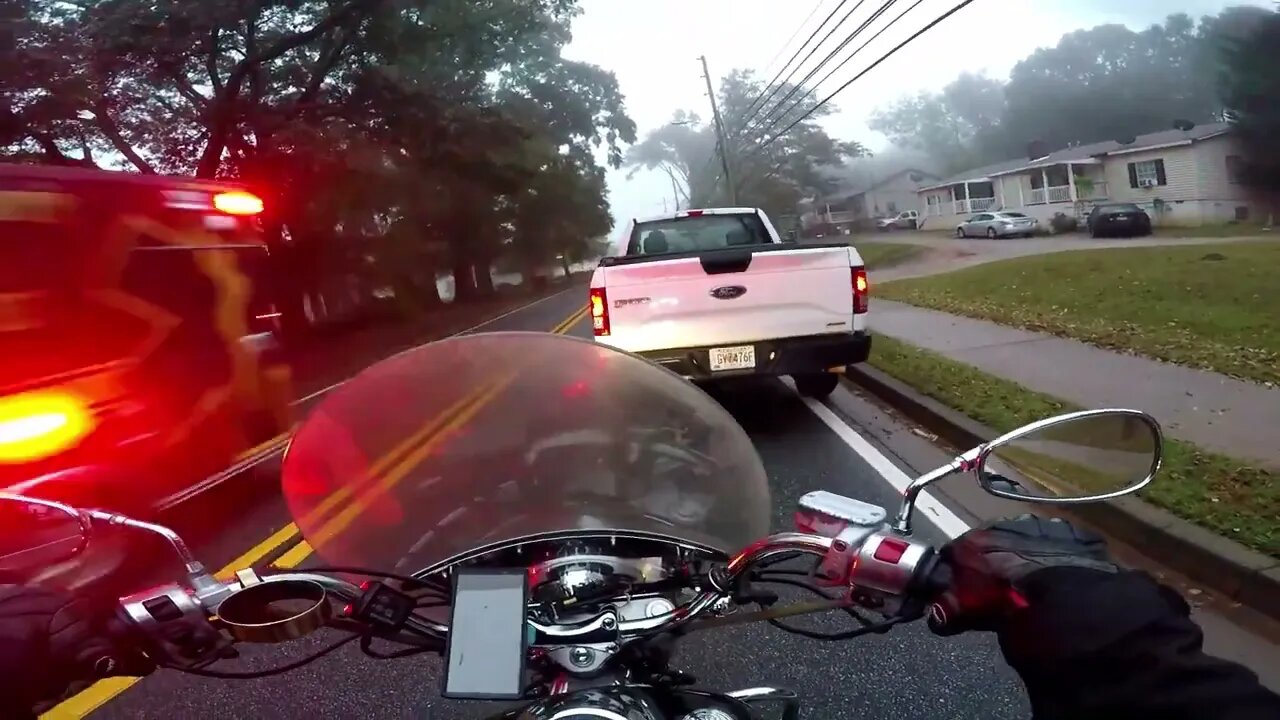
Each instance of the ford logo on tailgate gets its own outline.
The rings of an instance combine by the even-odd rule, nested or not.
[[[710,291],[710,295],[716,299],[729,300],[738,298],[745,294],[747,290],[744,286],[736,285],[724,286],[714,288]]]

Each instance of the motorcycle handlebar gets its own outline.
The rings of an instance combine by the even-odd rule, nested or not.
[[[533,644],[571,644],[624,641],[676,630],[732,595],[739,582],[755,567],[769,560],[800,553],[821,557],[820,579],[830,586],[845,586],[859,592],[871,591],[903,601],[910,598],[917,604],[931,602],[949,586],[950,573],[928,546],[884,530],[861,530],[856,537],[845,532],[835,538],[800,532],[778,533],[751,544],[706,577],[706,584],[691,601],[663,615],[624,620],[612,606],[589,618],[571,623],[546,623],[530,619],[529,624],[534,633]],[[163,625],[176,620],[208,623],[226,599],[256,585],[267,583],[310,583],[323,588],[325,594],[351,605],[362,597],[363,588],[328,574],[289,571],[259,576],[252,571],[240,571],[233,580],[218,583],[216,590],[196,593],[176,585],[123,599],[124,616],[154,637],[164,637]],[[405,630],[444,640],[449,632],[448,626],[411,612],[405,621]]]

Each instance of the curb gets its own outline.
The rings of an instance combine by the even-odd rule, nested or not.
[[[1134,497],[1130,496],[1113,501],[1062,507],[1066,514],[1074,515],[1186,577],[1268,617],[1280,620],[1280,561],[1219,536]],[[956,447],[969,448],[997,437],[999,433],[928,397],[908,385],[874,368],[859,365],[848,367],[845,376],[848,381],[875,396],[902,414]]]

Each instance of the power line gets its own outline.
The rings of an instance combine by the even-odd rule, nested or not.
[[[797,103],[801,102],[806,98],[811,95],[828,80],[831,76],[845,65],[863,49],[873,42],[890,27],[899,21],[907,14],[920,5],[925,0],[917,0],[912,5],[886,24],[869,39],[857,48],[846,58],[833,68],[806,93],[806,96],[801,98]]]
[[[846,89],[905,46],[970,4],[975,0],[963,0],[948,11],[932,21],[881,56],[873,63],[825,97],[785,128],[757,147],[752,154],[760,153],[769,145],[776,141],[805,119],[824,106],[838,94]]]
[[[770,71],[776,62],[799,34],[805,25],[807,25],[821,7],[823,0],[818,0],[808,15],[796,28],[792,34],[769,61],[766,65],[766,73]]]
[[[775,90],[773,94],[782,89],[801,68],[834,34],[858,10],[865,0],[859,0],[827,33],[810,51],[788,76]],[[773,113],[794,94],[798,85],[802,85],[805,80],[801,80],[799,84],[791,83],[791,88],[786,95],[771,108],[762,114],[757,113],[755,117],[749,116],[741,131],[742,134],[752,130],[751,126],[753,121],[760,119],[753,130],[758,130]],[[820,63],[806,76],[806,80],[818,69],[829,60],[832,54],[828,54],[827,59]],[[846,4],[842,2],[838,10]],[[761,109],[768,105],[767,100]]]
[[[810,35],[765,87],[744,113],[743,123],[731,134],[735,136],[740,134],[750,122],[753,112],[756,108],[765,106],[777,93],[785,82],[777,83],[780,77],[813,39],[849,0],[841,0]],[[804,63],[803,59],[786,79],[788,79],[797,72]],[[805,59],[806,61],[816,50],[816,46]],[[774,86],[773,92],[769,92],[770,86]]]
[[[924,0],[917,0],[912,5],[885,24],[870,38],[832,68],[816,83],[797,99],[789,109],[780,114],[765,128],[761,129],[760,136],[765,135],[769,129],[777,125],[785,119],[787,115],[798,108],[822,86],[825,82],[846,65],[864,49],[881,36],[884,32],[897,23],[905,16],[921,4]],[[888,0],[870,20],[875,19],[892,5],[897,0]]]
[[[790,108],[784,108],[787,102],[798,92],[803,89],[805,84],[835,57],[842,50],[847,46],[872,23],[879,17],[898,0],[887,0],[842,41],[798,83],[767,113],[755,127],[755,132],[762,136],[766,134],[768,130],[784,120],[799,104],[800,100]],[[858,4],[846,15],[845,20],[862,5],[865,0],[859,0]]]

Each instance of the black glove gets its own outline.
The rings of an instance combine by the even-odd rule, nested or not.
[[[45,708],[103,678],[115,676],[137,676],[149,674],[156,667],[145,655],[133,649],[117,628],[113,613],[95,613],[88,600],[74,598],[62,592],[38,587],[0,587],[0,706],[5,712],[24,713],[28,710]]]
[[[951,572],[950,587],[938,597],[930,608],[929,625],[938,635],[952,635],[969,630],[998,630],[1003,620],[1013,613],[1035,601],[1035,572],[1052,567],[1074,567],[1114,574],[1120,570],[1109,558],[1104,540],[1096,534],[1057,518],[1043,519],[1028,514],[1014,519],[1003,519],[984,527],[971,530],[942,548],[939,559]]]

